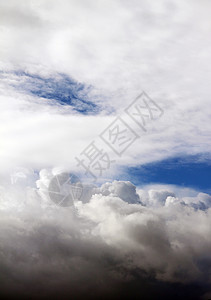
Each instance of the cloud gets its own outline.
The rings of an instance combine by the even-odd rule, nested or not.
[[[17,175],[13,174],[13,185],[8,189],[2,187],[1,194],[0,224],[1,247],[0,257],[1,271],[1,294],[6,295],[21,295],[27,297],[32,295],[36,299],[40,297],[54,297],[54,293],[61,293],[62,298],[72,295],[78,297],[94,299],[100,296],[107,298],[111,298],[130,290],[130,286],[142,285],[135,289],[142,295],[151,293],[152,299],[156,299],[156,293],[171,295],[174,290],[173,285],[177,284],[180,295],[192,299],[193,295],[188,289],[195,290],[196,286],[201,286],[201,292],[208,291],[211,283],[210,267],[211,261],[210,253],[211,245],[211,223],[210,196],[205,194],[190,198],[174,195],[171,189],[165,191],[153,190],[146,191],[148,200],[129,182],[117,182],[107,183],[98,188],[89,186],[90,198],[75,202],[75,207],[60,207],[51,202],[44,191],[53,175],[51,171],[43,170],[39,178],[29,172],[21,171],[27,176],[20,176],[21,169]],[[200,206],[202,201],[210,204],[205,208]],[[42,191],[33,188],[37,179],[37,184]],[[150,292],[152,285],[155,290]],[[173,299],[179,299],[176,294]],[[15,177],[20,179],[14,182]],[[192,203],[198,205],[197,209]]]
[[[46,104],[56,105],[57,104],[65,105],[69,105],[76,111],[80,113],[87,114],[95,114],[102,110],[99,106],[89,99],[89,95],[91,88],[84,85],[76,82],[69,77],[64,74],[54,74],[54,76],[41,76],[37,74],[31,74],[21,71],[16,71],[12,73],[4,72],[1,73],[1,81],[5,83],[5,87],[14,89],[19,91],[24,94],[24,93],[34,95],[38,101],[41,99],[45,105],[45,100],[52,100],[51,102],[49,101]],[[42,104],[41,100],[39,104]]]
[[[1,83],[0,127],[2,131],[0,160],[4,173],[10,164],[18,166],[41,168],[67,165],[71,171],[75,166],[75,157],[113,121],[113,116],[105,116],[105,112],[112,111],[121,115],[126,107],[144,90],[163,108],[164,114],[161,119],[149,124],[145,135],[130,119],[126,121],[142,137],[116,162],[122,166],[133,166],[160,160],[177,155],[210,152],[210,115],[208,110],[210,99],[209,67],[210,53],[209,31],[210,25],[208,12],[210,4],[205,0],[200,4],[196,1],[185,3],[181,1],[159,1],[154,6],[145,1],[101,1],[97,4],[92,1],[63,1],[61,6],[55,1],[39,1],[25,4],[26,1],[1,3],[3,17],[0,22],[2,46],[0,50],[1,68],[7,76]],[[69,108],[52,107],[52,98],[66,99],[66,93],[72,84],[68,81],[67,86],[62,75],[76,82],[80,82],[87,87],[92,85],[92,91],[83,90],[83,97],[73,101],[76,110],[95,111],[97,104],[104,109],[99,116],[87,118],[69,116],[75,112]],[[17,86],[16,81],[23,83],[22,94]],[[82,103],[81,99],[91,101],[87,108],[87,103]],[[16,70],[21,70],[21,74],[14,76]],[[110,179],[116,173],[112,169]],[[23,74],[31,74],[23,79]],[[43,104],[43,95],[47,101]],[[111,151],[103,145],[106,151]],[[28,95],[29,90],[33,95]]]
[[[120,1],[68,1],[10,1],[0,3],[0,29],[1,33],[0,64],[1,69],[0,96],[0,249],[0,297],[51,298],[97,298],[123,298],[134,299],[141,296],[145,299],[196,299],[209,297],[211,288],[211,239],[211,218],[210,195],[179,187],[165,185],[159,186],[136,187],[128,181],[106,182],[105,178],[118,178],[119,166],[127,168],[177,156],[210,153],[210,55],[210,1],[174,1],[160,0],[153,3],[144,0]],[[75,159],[94,139],[99,149],[108,153],[116,165],[103,175],[101,186],[85,185],[83,197],[72,207],[57,207],[48,197],[47,188],[52,177],[62,170],[78,172]],[[99,138],[99,134],[112,123],[116,115],[121,115],[127,123],[140,137],[121,157],[117,157]],[[123,111],[143,90],[165,111],[162,118],[148,124],[145,134]],[[70,92],[77,98],[72,105],[59,105],[66,100]],[[79,110],[93,112],[98,114],[80,115]],[[96,111],[96,106],[103,109]]]
[[[101,187],[94,190],[98,195],[99,193],[105,196],[115,196],[121,198],[121,199],[130,203],[141,203],[141,202],[140,198],[136,192],[136,188],[131,182],[127,181],[128,182],[120,181],[116,181],[116,180],[111,183],[108,182],[102,185]]]

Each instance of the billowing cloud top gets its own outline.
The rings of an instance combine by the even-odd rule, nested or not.
[[[193,299],[194,289],[195,284],[204,287],[199,294],[208,293],[211,280],[210,266],[211,260],[210,254],[211,244],[211,205],[210,196],[206,194],[199,194],[193,197],[177,197],[170,187],[167,189],[161,186],[156,189],[138,189],[129,182],[118,182],[106,183],[99,187],[84,186],[85,193],[80,200],[75,201],[74,206],[66,207],[58,206],[51,201],[47,192],[50,181],[53,175],[49,170],[42,170],[40,176],[36,176],[28,170],[20,171],[13,175],[13,184],[9,188],[1,190],[0,230],[1,240],[0,262],[2,266],[1,277],[1,292],[7,292],[10,286],[10,295],[32,295],[36,298],[48,296],[55,297],[54,293],[59,293],[62,298],[74,295],[80,298],[87,293],[90,298],[106,297],[115,298],[117,293],[128,292],[131,286],[141,285],[135,291],[131,291],[131,295],[139,292],[142,296],[146,293],[154,297],[163,293],[171,296],[171,284],[177,284],[182,296],[188,299]],[[38,190],[32,187],[37,179]]]

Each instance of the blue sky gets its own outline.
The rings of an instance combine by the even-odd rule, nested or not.
[[[171,184],[195,189],[201,191],[211,193],[210,185],[211,163],[209,152],[207,153],[200,153],[196,155],[180,154],[176,154],[170,158],[161,159],[151,162],[149,157],[147,163],[141,163],[141,157],[136,161],[136,165],[128,168],[127,163],[122,162],[119,171],[113,175],[112,172],[110,175],[112,179],[129,180],[136,185],[141,186],[148,184]],[[3,72],[0,74],[6,78],[12,76],[13,80],[9,81],[9,86],[26,95],[31,95],[43,100],[53,100],[52,105],[64,105],[72,107],[74,111],[83,115],[97,116],[102,110],[109,112],[111,106],[105,102],[104,107],[101,105],[103,102],[101,98],[101,103],[97,104],[96,97],[92,99],[90,92],[94,87],[77,82],[65,73],[56,73],[47,76],[43,76],[19,70],[12,72]],[[136,144],[138,147],[132,145],[131,153],[140,147]],[[168,110],[164,112],[168,116]],[[146,133],[146,137],[150,135],[150,133]],[[69,132],[66,128],[62,130]],[[161,142],[161,149],[163,151]]]
[[[183,155],[184,156],[175,157],[151,163],[146,164],[139,166],[131,167],[124,169],[123,173],[118,177],[121,180],[128,180],[132,181],[135,185],[142,186],[149,184],[166,184],[177,185],[183,188],[184,187],[192,188],[196,190],[208,193],[211,193],[211,186],[210,182],[211,176],[211,160],[207,159],[200,159],[202,155],[195,155],[191,156]]]
[[[81,83],[74,80],[69,76],[63,73],[56,73],[49,75],[45,77],[38,74],[31,74],[27,72],[20,70],[12,72],[1,72],[1,77],[8,78],[8,79],[12,76],[13,80],[9,82],[9,85],[22,93],[31,95],[48,100],[52,100],[52,104],[58,105],[65,105],[70,106],[77,112],[86,115],[94,115],[99,113],[103,109],[100,104],[95,103],[98,99],[93,99],[94,97],[91,98],[90,94],[92,87]]]

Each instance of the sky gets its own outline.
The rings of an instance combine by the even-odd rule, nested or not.
[[[78,299],[118,299],[122,297],[150,299],[211,299],[211,294],[211,142],[210,109],[211,45],[210,36],[211,26],[210,15],[211,3],[207,0],[156,0],[112,0],[50,0],[0,0],[0,227],[0,296],[7,298],[19,297],[23,299],[71,298]],[[78,195],[71,191],[72,186],[77,187]]]

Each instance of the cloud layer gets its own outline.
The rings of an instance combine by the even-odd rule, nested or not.
[[[1,66],[5,76],[1,83],[0,131],[1,144],[0,161],[4,173],[10,165],[40,168],[68,165],[70,170],[74,168],[74,158],[113,121],[113,117],[103,115],[110,109],[121,115],[124,109],[144,90],[163,108],[164,115],[160,120],[148,125],[148,132],[117,162],[121,165],[136,165],[167,158],[174,155],[210,152],[210,114],[207,108],[210,104],[210,40],[209,36],[211,24],[208,12],[210,6],[209,1],[172,1],[161,0],[152,5],[147,1],[99,1],[97,5],[94,1],[62,1],[62,5],[55,1],[18,1],[11,1],[1,3],[1,16],[0,21],[2,46],[0,50]],[[48,94],[48,84],[41,85],[40,93],[29,94],[29,81],[23,80],[23,76],[17,76],[17,70],[30,76],[30,91],[37,91],[37,78],[51,78],[55,81],[62,74],[80,84],[93,87],[88,99],[103,108],[102,114],[95,117],[69,117],[75,112],[68,108],[52,108],[52,102],[39,96]],[[61,98],[65,99],[66,95],[60,84],[54,94],[61,94]],[[129,125],[141,135],[140,129],[129,120]],[[13,86],[21,83],[25,90],[21,92]],[[83,92],[83,97],[88,97]]]
[[[199,299],[194,294],[197,286],[201,287],[200,296],[208,292],[211,281],[210,267],[211,263],[211,219],[210,196],[206,194],[199,194],[194,197],[177,197],[173,191],[162,188],[156,189],[138,190],[129,182],[118,182],[106,183],[99,187],[86,187],[90,192],[90,197],[82,197],[80,201],[76,201],[74,206],[68,207],[55,206],[46,193],[52,175],[51,171],[43,170],[37,182],[38,189],[32,187],[37,177],[22,171],[22,177],[20,172],[13,176],[13,185],[8,189],[1,188],[0,232],[1,240],[0,252],[1,276],[1,294],[6,295],[21,295],[27,297],[32,296],[36,298],[54,297],[56,292],[62,298],[73,296],[77,298],[86,296],[91,299],[102,297],[114,298],[125,292],[137,293],[139,297],[147,295],[156,300],[156,295],[168,295],[174,299],[184,297],[188,299]],[[173,294],[174,284],[178,285],[178,294]],[[133,287],[141,286],[134,291],[129,290]]]

